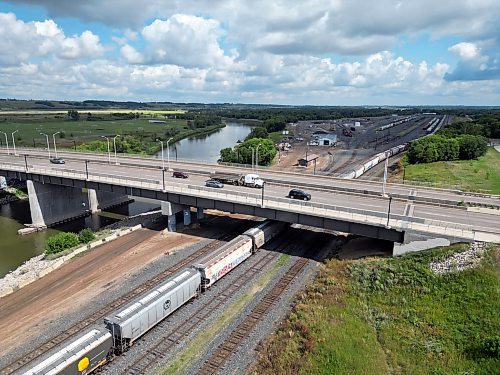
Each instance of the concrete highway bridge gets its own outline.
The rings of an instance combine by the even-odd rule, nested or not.
[[[191,222],[191,207],[195,207],[199,218],[203,217],[203,209],[215,209],[227,212],[246,214],[360,235],[394,242],[395,254],[464,241],[480,241],[500,243],[500,196],[466,193],[459,191],[393,184],[387,184],[384,197],[381,183],[359,180],[347,180],[330,177],[300,174],[259,168],[258,173],[267,182],[262,190],[252,188],[227,185],[222,189],[204,187],[204,183],[215,170],[242,174],[251,172],[250,168],[189,162],[168,162],[156,158],[121,156],[116,158],[101,154],[64,151],[57,153],[66,160],[66,164],[52,164],[42,149],[18,149],[16,154],[0,153],[0,175],[8,179],[15,178],[27,181],[33,226],[49,225],[127,200],[131,197],[139,197],[161,202],[163,214],[168,215],[169,230],[175,230],[176,221],[181,212],[185,225]],[[307,202],[285,198],[290,188],[300,188],[312,194],[312,200]],[[189,172],[189,179],[173,179],[171,169]],[[88,189],[88,198],[82,199],[82,188]]]

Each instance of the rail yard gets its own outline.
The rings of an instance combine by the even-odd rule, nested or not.
[[[251,364],[251,355],[241,362],[241,352],[237,361],[231,361],[232,355],[240,350],[242,344],[257,346],[256,338],[263,339],[280,316],[286,313],[294,292],[303,286],[315,269],[315,259],[320,260],[335,248],[341,240],[325,232],[296,227],[287,229],[281,224],[262,237],[257,233],[251,237],[237,236],[260,223],[253,218],[226,217],[215,214],[205,221],[199,229],[165,238],[160,223],[156,226],[155,246],[163,244],[163,255],[169,254],[173,243],[175,250],[172,255],[151,257],[143,269],[123,269],[123,276],[105,277],[100,284],[95,280],[104,276],[105,258],[95,258],[97,250],[77,260],[81,275],[71,273],[71,287],[63,282],[68,279],[56,274],[49,292],[38,294],[43,279],[25,289],[26,296],[33,295],[20,307],[17,299],[5,299],[6,308],[0,322],[7,346],[3,346],[0,374],[47,373],[43,368],[53,358],[65,353],[65,358],[71,358],[79,347],[89,347],[85,340],[94,343],[97,351],[107,344],[109,335],[102,324],[104,316],[118,316],[161,285],[171,278],[178,278],[185,268],[195,264],[197,268],[210,263],[209,254],[226,254],[232,245],[245,242],[247,238],[253,238],[249,243],[251,253],[236,262],[256,252],[234,270],[225,267],[212,282],[204,282],[204,292],[154,327],[146,334],[139,337],[134,345],[127,345],[113,352],[127,351],[124,355],[113,355],[112,351],[102,354],[98,360],[77,364],[88,369],[99,366],[103,373],[118,373],[141,374],[168,364],[212,325],[245,293],[250,293],[252,297],[226,325],[220,327],[204,346],[204,351],[191,359],[189,372],[195,373],[211,367],[212,371],[237,367],[241,370],[244,363]],[[21,310],[35,309],[41,302],[43,307],[38,309],[38,317],[17,325],[13,323]],[[133,244],[120,256],[127,257],[138,252],[138,248]],[[57,358],[53,368],[64,364],[63,358]],[[91,267],[97,263],[86,264],[86,258],[91,262],[101,261],[103,265]],[[20,342],[16,339],[21,331],[26,339]],[[191,237],[183,239],[187,246],[183,246],[178,236]],[[71,293],[70,288],[79,288],[81,293]],[[92,282],[83,280],[84,273]],[[238,342],[233,341],[234,334],[239,337]],[[152,248],[150,242],[142,249]],[[279,311],[272,307],[280,303]],[[140,240],[145,240],[148,236],[143,234]],[[108,243],[108,251],[114,247]],[[63,295],[62,301],[55,301]],[[193,275],[198,272],[191,268]],[[196,239],[196,231],[201,237]]]

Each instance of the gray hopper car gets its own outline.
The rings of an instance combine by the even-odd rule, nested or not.
[[[132,343],[177,309],[188,301],[196,296],[200,290],[201,280],[200,273],[191,268],[187,268],[162,283],[145,295],[142,295],[135,300],[127,304],[122,308],[104,319],[104,323],[113,336],[115,352],[120,353],[127,349]]]
[[[40,357],[35,364],[31,363],[30,368],[22,374],[26,375],[53,375],[57,374],[72,375],[85,375],[90,373],[96,368],[106,362],[112,356],[112,336],[107,330],[93,329],[88,332],[78,337],[64,346],[64,348],[58,350],[57,352]]]

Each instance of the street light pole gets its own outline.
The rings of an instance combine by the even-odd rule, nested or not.
[[[265,181],[263,181],[262,190],[262,197],[261,206],[263,209],[264,205],[264,195]]]
[[[16,150],[15,141],[14,134],[18,132],[20,130],[16,130],[10,134],[12,135],[13,149],[14,155],[16,155]]]
[[[249,147],[251,150],[252,154],[251,163],[251,168],[253,172],[254,166],[254,148],[250,146]]]
[[[5,135],[6,145],[7,151],[7,155],[10,155],[10,152],[8,142],[8,137],[6,132],[0,131],[0,133],[4,134]]]
[[[168,166],[168,170],[171,171],[170,165],[169,150],[169,142],[174,138],[172,137],[168,139],[166,143],[167,143],[167,154]]]
[[[386,191],[387,172],[388,168],[388,156],[386,156],[384,167],[383,187],[383,196],[385,197],[387,196]]]
[[[107,141],[108,158],[108,164],[110,164],[111,157],[110,152],[110,143],[109,138],[105,136],[101,136],[101,137],[106,139]]]
[[[90,180],[89,179],[88,163],[90,161],[86,160],[85,160],[86,174],[86,180]]]
[[[119,135],[115,135],[117,136],[113,137],[113,142],[114,152],[115,162],[116,166],[118,164],[117,161],[117,157],[116,142],[116,138],[121,136]]]
[[[389,196],[389,204],[388,208],[387,219],[386,228],[390,228],[389,223],[390,218],[391,204],[392,200],[392,196]]]
[[[28,173],[28,169],[27,156],[28,155],[24,154],[24,158],[25,162],[26,173]]]
[[[50,161],[51,158],[50,149],[49,138],[48,134],[47,134],[40,132],[40,134],[46,136],[47,143],[48,157]]]
[[[258,151],[261,144],[260,143],[257,145],[256,152],[256,166],[255,170],[258,171]]]
[[[161,149],[162,165],[162,170],[166,169],[165,168],[164,163],[164,145],[163,141],[159,140],[157,140],[161,145]]]
[[[53,137],[54,148],[55,158],[58,158],[56,145],[55,136],[56,135],[60,133],[61,132],[57,132],[52,135]]]

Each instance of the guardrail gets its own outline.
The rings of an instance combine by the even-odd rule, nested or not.
[[[309,214],[323,217],[386,227],[387,223],[393,229],[404,230],[411,229],[431,233],[447,235],[467,239],[474,239],[474,226],[434,220],[415,218],[392,214],[388,221],[386,212],[373,211],[306,201],[299,201],[276,197],[265,196],[262,201],[262,194],[222,190],[200,186],[169,182],[163,191],[162,181],[133,177],[119,177],[109,174],[91,172],[87,181],[106,183],[128,187],[132,189],[137,188],[183,194],[202,198],[217,199],[235,203],[243,203],[255,206],[282,210],[302,214]],[[29,172],[59,177],[72,178],[80,180],[87,180],[86,171],[34,167],[28,165]],[[26,166],[18,164],[0,164],[0,168],[11,171],[26,172]]]

